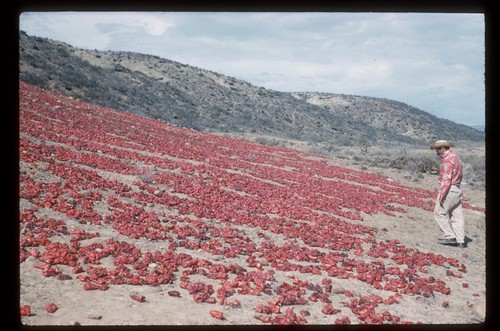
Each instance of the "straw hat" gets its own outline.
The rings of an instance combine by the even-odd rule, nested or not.
[[[430,148],[431,150],[436,149],[443,147],[454,147],[454,144],[449,142],[445,140],[437,140],[435,143],[430,146]]]

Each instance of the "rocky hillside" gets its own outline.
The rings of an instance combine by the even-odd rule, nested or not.
[[[64,43],[44,38],[32,37],[21,31],[19,41],[20,79],[31,84],[99,105],[156,119],[172,124],[208,132],[219,132],[257,137],[272,137],[300,141],[310,144],[331,144],[344,146],[354,144],[371,145],[390,143],[426,144],[440,137],[452,140],[484,141],[484,132],[436,117],[419,109],[392,100],[346,95],[319,93],[291,93],[279,92],[252,85],[247,82],[207,70],[186,65],[155,56],[136,53],[89,50],[79,49]]]
[[[417,141],[431,141],[436,138],[436,132],[443,131],[446,136],[454,136],[453,140],[476,140],[482,136],[470,128],[445,119],[438,118],[421,110],[406,104],[392,100],[369,97],[349,95],[311,92],[309,93],[294,93],[293,95],[307,102],[324,108],[324,109],[347,119],[349,125],[366,125],[370,126],[378,139],[387,140],[391,140],[395,137],[405,137],[406,142],[410,139]]]

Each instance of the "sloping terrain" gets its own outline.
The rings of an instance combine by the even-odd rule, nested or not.
[[[435,195],[432,189],[406,185],[389,177],[337,166],[328,158],[295,150],[267,146],[177,127],[154,120],[87,103],[20,82],[19,144],[20,188],[20,291],[21,321],[27,325],[170,325],[289,324],[476,323],[484,319],[485,290],[485,240],[484,197],[465,204],[470,244],[466,250],[436,244],[437,232],[431,212]]]
[[[484,133],[475,129],[436,117],[413,107],[392,100],[322,93],[297,93],[279,92],[252,85],[246,82],[214,72],[145,54],[77,49],[67,44],[44,38],[32,37],[21,31],[19,41],[20,79],[36,86],[99,105],[160,120],[167,123],[207,132],[218,132],[239,134],[243,137],[250,135],[302,141],[326,149],[332,145],[349,146],[353,145],[408,144],[428,144],[437,139],[484,141]]]
[[[446,119],[438,118],[421,110],[406,104],[392,100],[352,95],[343,95],[327,93],[308,92],[306,93],[294,93],[293,95],[312,104],[320,106],[333,113],[347,119],[350,126],[360,125],[367,125],[373,129],[368,133],[378,141],[398,141],[411,143],[420,141],[425,142],[434,141],[440,136],[447,136],[451,140],[483,140],[482,135],[464,125],[458,124]]]

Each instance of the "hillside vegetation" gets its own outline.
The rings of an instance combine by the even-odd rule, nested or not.
[[[208,132],[217,132],[256,138],[267,144],[283,140],[299,141],[309,146],[316,146],[323,151],[339,146],[393,144],[427,145],[434,140],[442,138],[451,140],[484,141],[484,132],[437,117],[423,111],[397,101],[367,97],[313,92],[303,93],[279,92],[252,85],[247,82],[217,73],[146,54],[78,49],[67,44],[44,38],[32,37],[21,31],[19,41],[20,79],[36,86],[57,92],[99,105],[160,120],[171,124]]]

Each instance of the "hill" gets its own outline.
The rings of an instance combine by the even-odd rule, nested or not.
[[[21,322],[25,325],[156,325],[369,324],[469,324],[484,321],[486,293],[484,192],[464,187],[468,248],[464,250],[438,244],[435,224],[432,218],[435,176],[428,175],[417,185],[397,176],[397,171],[387,176],[339,166],[332,158],[285,148],[274,147],[173,126],[154,120],[87,103],[57,93],[45,91],[21,81],[19,95],[19,259]]]
[[[468,140],[477,141],[484,140],[484,136],[467,126],[458,124],[446,119],[439,119],[428,113],[412,106],[392,100],[361,96],[311,92],[303,93],[293,93],[293,95],[309,103],[322,107],[326,110],[347,119],[350,126],[365,125],[374,129],[369,133],[378,141],[421,142],[433,141],[440,135],[448,136],[450,140]]]
[[[67,44],[44,38],[32,37],[21,31],[20,36],[20,79],[34,85],[99,105],[152,118],[175,125],[207,132],[219,132],[260,139],[270,144],[274,140],[294,140],[317,146],[324,150],[333,145],[343,146],[360,145],[366,146],[386,144],[410,144],[427,145],[434,140],[443,137],[450,140],[484,141],[484,133],[475,129],[444,120],[405,104],[390,100],[358,96],[318,93],[291,93],[279,92],[252,85],[247,82],[206,70],[145,54],[77,49]]]

